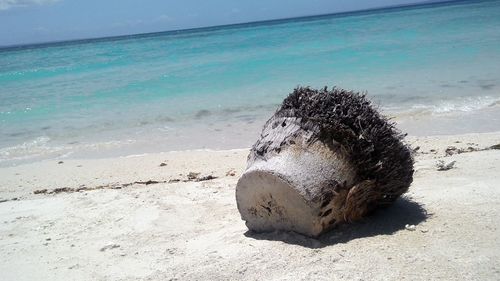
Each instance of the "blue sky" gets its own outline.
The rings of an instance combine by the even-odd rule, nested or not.
[[[255,21],[356,10],[385,6],[421,2],[417,0],[141,0],[0,0],[0,45],[10,45],[84,38],[152,32]]]

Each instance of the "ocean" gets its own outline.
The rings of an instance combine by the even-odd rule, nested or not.
[[[0,56],[0,165],[16,165],[24,162],[71,157],[103,157],[189,149],[226,149],[248,147],[256,140],[263,124],[272,114],[281,101],[298,85],[315,87],[336,86],[366,93],[387,116],[393,117],[402,130],[412,135],[452,134],[496,131],[500,130],[500,1],[463,1],[443,4],[432,4],[206,28],[110,38],[1,48]]]

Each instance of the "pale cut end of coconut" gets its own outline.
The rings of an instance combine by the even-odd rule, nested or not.
[[[318,217],[320,206],[306,202],[299,192],[289,183],[277,175],[266,171],[255,170],[244,174],[238,183],[238,188],[236,194],[237,203],[243,220],[245,220],[248,228],[257,232],[267,232],[277,230],[295,231],[310,236],[318,236],[324,229]]]

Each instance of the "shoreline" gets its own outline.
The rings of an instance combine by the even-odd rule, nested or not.
[[[163,153],[173,151],[187,151],[204,149],[220,151],[230,149],[240,149],[244,147],[250,147],[257,138],[266,120],[262,114],[257,116],[254,111],[249,119],[222,121],[220,116],[215,117],[210,115],[205,119],[199,120],[199,123],[183,123],[170,127],[151,127],[147,130],[135,128],[114,133],[113,137],[109,134],[106,138],[80,136],[76,138],[63,140],[53,139],[48,136],[41,136],[36,139],[12,146],[0,148],[0,167],[7,167],[48,160],[85,159],[119,157],[135,154],[148,154]],[[395,122],[398,129],[407,134],[411,138],[416,138],[428,136],[453,136],[453,135],[494,133],[500,130],[500,109],[496,106],[480,110],[475,110],[468,112],[453,112],[449,113],[414,115],[397,114],[389,111],[382,111],[382,114]]]

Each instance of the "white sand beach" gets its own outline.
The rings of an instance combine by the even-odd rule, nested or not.
[[[248,150],[171,152],[105,159],[66,159],[45,161],[0,169],[0,280],[500,280],[500,191],[498,181],[500,169],[500,150],[489,148],[500,143],[500,132],[492,133],[408,138],[413,148],[420,147],[416,153],[416,173],[409,192],[392,206],[376,213],[359,222],[341,226],[314,240],[294,233],[277,232],[261,234],[249,233],[238,212],[234,196],[236,182],[244,170]],[[446,164],[456,161],[451,169],[439,172],[436,165],[440,159]]]
[[[397,0],[353,1],[304,0],[246,1],[112,1],[0,0],[0,281],[34,281],[259,280],[418,280],[500,281],[500,1]],[[374,206],[384,206],[368,214]]]

